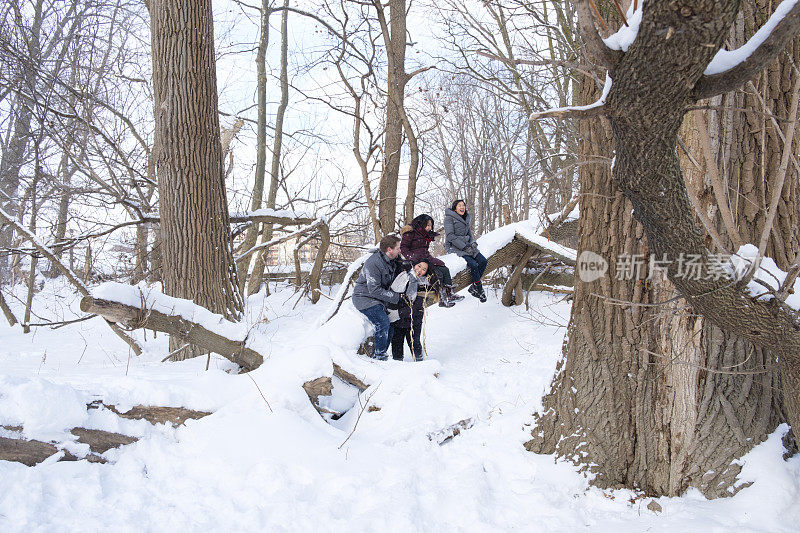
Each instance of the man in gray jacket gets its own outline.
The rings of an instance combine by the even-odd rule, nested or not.
[[[398,303],[401,293],[391,289],[392,284],[397,274],[402,267],[397,259],[400,254],[400,237],[389,235],[382,238],[379,244],[379,250],[373,253],[365,262],[354,287],[352,302],[356,309],[366,316],[375,327],[375,352],[372,357],[379,360],[388,360],[387,352],[392,338],[393,332],[387,313],[387,306],[395,307]]]

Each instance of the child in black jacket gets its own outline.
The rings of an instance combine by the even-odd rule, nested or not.
[[[424,304],[426,292],[419,290],[411,296],[405,289],[399,300],[397,311],[390,312],[390,319],[394,332],[391,345],[393,359],[403,361],[404,341],[408,343],[415,361],[422,361],[423,357],[421,340],[421,334],[425,308]],[[416,262],[407,276],[414,276],[417,285],[421,288],[425,285],[426,276],[428,268],[428,262],[423,259]],[[402,279],[398,279],[399,284],[403,283]],[[397,277],[402,278],[402,274]]]

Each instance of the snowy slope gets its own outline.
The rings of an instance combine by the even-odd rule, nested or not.
[[[349,302],[322,328],[311,327],[327,306],[307,304],[285,288],[266,298],[261,295],[249,299],[246,327],[268,339],[265,365],[248,375],[231,375],[228,361],[214,356],[207,372],[205,357],[180,363],[159,363],[167,352],[166,337],[147,335],[145,352],[139,359],[96,318],[57,329],[39,328],[29,335],[0,324],[0,425],[23,425],[27,437],[67,442],[73,438],[65,430],[78,425],[140,436],[140,442],[107,453],[110,464],[47,461],[33,468],[0,461],[0,531],[160,531],[173,530],[278,531],[317,530],[348,531],[569,531],[590,528],[596,531],[647,531],[699,530],[794,531],[800,516],[800,458],[782,461],[781,430],[747,457],[742,477],[756,483],[728,500],[707,501],[694,492],[680,498],[660,498],[661,515],[647,510],[648,497],[633,500],[630,491],[603,492],[590,487],[573,466],[524,451],[522,443],[529,438],[531,413],[540,407],[560,353],[570,306],[549,295],[531,295],[531,310],[502,308],[493,292],[485,305],[470,297],[451,309],[430,308],[426,321],[427,362],[375,363],[354,354],[368,327]],[[321,419],[300,387],[302,381],[330,373],[332,360],[347,366],[373,385],[359,399],[380,410],[354,408],[332,426]],[[173,405],[215,412],[177,429],[121,419],[106,410],[85,411],[84,404],[98,397],[123,409],[136,404]],[[37,297],[37,313],[46,319],[75,317],[77,301],[59,281],[49,282]],[[428,439],[426,434],[469,417],[475,425],[441,447]],[[80,455],[83,445],[69,442],[66,447]]]

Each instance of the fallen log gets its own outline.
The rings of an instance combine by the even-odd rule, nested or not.
[[[543,256],[552,256],[571,266],[575,266],[575,258],[569,254],[558,251],[564,247],[554,246],[545,246],[526,237],[520,233],[516,233],[513,239],[487,258],[487,265],[484,276],[499,268],[510,265],[516,265],[524,254],[530,250]],[[457,292],[465,288],[472,282],[469,270],[466,268],[453,275],[453,284]]]
[[[360,390],[360,392],[364,392],[370,386],[358,378],[353,374],[345,370],[340,366],[334,362],[333,365],[334,375],[343,381],[350,384],[354,386]]]
[[[54,444],[32,439],[0,437],[0,460],[18,462],[27,466],[34,466],[62,451],[63,455],[58,461],[76,461],[80,459],[84,459],[90,462],[99,463],[107,463],[106,459],[94,453],[89,453],[84,458],[79,458],[65,450],[61,450]],[[3,426],[4,429],[16,430],[17,428],[7,426]]]
[[[125,412],[120,412],[116,406],[103,403],[99,400],[87,405],[89,409],[95,409],[103,406],[123,418],[137,420],[143,419],[152,424],[165,424],[169,422],[172,426],[176,427],[184,424],[187,419],[199,419],[211,414],[210,412],[198,411],[180,407],[148,406],[138,405]]]
[[[120,323],[130,328],[143,328],[165,333],[178,338],[183,342],[200,346],[212,352],[217,353],[248,370],[252,370],[263,364],[263,356],[245,345],[245,341],[234,341],[207,329],[201,325],[190,321],[180,316],[168,315],[152,309],[144,309],[109,300],[96,299],[91,296],[84,296],[80,303],[80,308],[83,312],[97,314],[104,317],[109,322]]]
[[[51,444],[35,440],[13,439],[12,438],[0,437],[0,460],[18,462],[30,466],[34,466],[55,454],[59,451],[57,447]],[[65,451],[65,457],[61,460],[66,460],[67,455],[70,455],[74,461],[76,459]]]
[[[76,436],[79,443],[83,443],[89,445],[91,452],[98,454],[102,454],[110,449],[137,442],[137,438],[117,433],[99,430],[76,427],[69,432]]]

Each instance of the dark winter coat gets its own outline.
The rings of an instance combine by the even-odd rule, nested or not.
[[[367,309],[377,304],[384,305],[397,303],[400,295],[389,288],[395,278],[400,266],[398,261],[389,259],[382,251],[376,251],[365,261],[360,274],[354,285],[352,301],[357,310]]]
[[[421,330],[421,328],[424,312],[425,292],[419,292],[412,304],[406,295],[401,296],[398,304],[399,320],[392,322],[392,326],[396,328],[402,328],[407,329],[412,327],[412,319],[415,330]]]
[[[473,236],[471,228],[472,217],[471,213],[466,212],[464,218],[460,215],[451,209],[445,209],[444,221],[445,235],[445,248],[448,253],[455,253],[462,257],[466,255],[473,256],[477,255],[478,251],[477,242]],[[474,253],[471,249],[474,248]]]
[[[424,260],[429,263],[429,267],[438,266],[445,266],[444,262],[432,256],[429,250],[429,244],[439,235],[433,231],[427,232],[426,228],[428,221],[432,221],[431,217],[427,215],[420,215],[413,220],[411,225],[407,225],[402,228],[401,252],[404,258],[415,263],[420,260]]]

